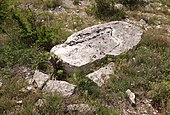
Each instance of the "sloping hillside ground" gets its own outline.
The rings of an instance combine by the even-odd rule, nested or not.
[[[67,115],[82,114],[115,115],[119,114],[126,115],[148,115],[152,114],[159,115],[166,115],[170,114],[170,0],[146,0],[143,5],[139,4],[136,8],[125,7],[127,8],[117,9],[126,12],[109,18],[105,15],[100,15],[95,12],[95,8],[92,8],[94,1],[85,1],[74,0],[74,5],[72,0],[63,0],[61,3],[56,0],[54,3],[47,0],[17,0],[13,3],[7,2],[1,5],[1,17],[3,17],[1,22],[0,45],[0,108],[0,113],[5,114],[32,114]],[[144,29],[144,34],[140,43],[131,50],[115,57],[114,62],[115,64],[114,73],[108,83],[100,88],[94,83],[85,77],[84,73],[76,73],[71,76],[67,75],[61,71],[57,73],[56,79],[61,79],[73,84],[77,85],[76,89],[71,97],[67,98],[57,95],[42,94],[41,90],[35,87],[27,87],[29,86],[25,79],[27,77],[33,74],[33,70],[39,70],[50,75],[52,73],[53,69],[48,61],[49,53],[48,53],[52,46],[62,43],[73,33],[93,25],[111,21],[112,20],[122,20],[131,23]],[[84,111],[69,111],[65,108],[70,104],[88,104],[89,107],[86,106]],[[126,92],[129,88],[135,95],[135,104],[130,101]],[[38,99],[42,99],[42,104],[35,105]],[[29,90],[22,90],[26,87]],[[14,8],[18,6],[18,10]],[[120,16],[122,18],[115,18]]]

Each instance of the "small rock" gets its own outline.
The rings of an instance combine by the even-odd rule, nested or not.
[[[150,5],[146,5],[145,8],[146,10],[153,11],[154,10],[152,6],[149,4]]]
[[[34,87],[32,86],[28,86],[25,88],[23,88],[19,91],[26,93],[32,91]]]
[[[1,88],[3,84],[1,80],[0,81],[0,86]]]
[[[170,9],[168,9],[168,12],[170,12]]]
[[[146,21],[142,19],[138,22],[142,25],[146,25]]]
[[[87,104],[71,104],[67,106],[67,110],[70,111],[75,111],[84,112],[88,112],[93,110],[94,109]]]
[[[68,97],[72,95],[76,86],[77,85],[69,84],[68,82],[64,81],[49,80],[46,84],[43,89],[43,92],[50,93],[55,93],[55,92],[60,94],[64,97]]]
[[[16,102],[18,104],[22,104],[24,102],[21,100]]]
[[[147,111],[146,110],[142,112],[141,113],[140,115],[149,115]]]
[[[33,86],[28,86],[26,89],[29,91],[31,91],[33,88]]]
[[[38,100],[35,104],[35,106],[42,107],[46,102],[46,100],[44,99],[38,99]]]
[[[130,100],[134,105],[135,103],[135,94],[132,92],[131,91],[129,88],[126,92],[127,93]]]
[[[63,7],[61,6],[57,7],[60,9]]]
[[[115,10],[120,10],[118,11],[123,10],[124,7],[123,4],[115,4],[114,7]]]
[[[108,66],[103,67],[96,71],[87,75],[86,77],[87,77],[93,81],[100,87],[109,79],[111,74],[113,74],[113,71],[114,63],[112,62],[107,65]]]
[[[50,75],[49,77],[48,75],[43,73],[36,70],[34,74],[32,79],[29,79],[29,83],[32,84],[36,84],[38,88],[42,88],[42,87],[45,83],[47,81],[50,79]]]

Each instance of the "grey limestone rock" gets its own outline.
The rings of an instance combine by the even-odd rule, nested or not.
[[[66,71],[70,72],[82,70],[86,72],[87,73],[91,72],[90,71],[91,66],[97,64],[95,63],[100,63],[108,56],[113,56],[121,54],[121,53],[133,48],[133,46],[137,45],[141,39],[142,33],[143,35],[143,30],[138,27],[135,26],[126,22],[120,21],[113,21],[115,22],[111,22],[103,24],[96,25],[85,29],[73,34],[62,44],[54,46],[50,51],[56,55],[58,55],[63,62],[63,67]]]
[[[42,90],[43,92],[48,93],[58,93],[64,97],[68,97],[72,95],[76,86],[76,85],[71,84],[65,81],[50,80],[46,83],[46,84]]]
[[[135,103],[135,95],[129,88],[126,92],[130,100],[134,105]]]
[[[112,62],[107,65],[108,66],[103,67],[96,71],[87,75],[86,77],[87,77],[93,81],[100,87],[107,82],[107,81],[110,77],[111,74],[113,74],[114,63]]]
[[[38,71],[39,70],[36,70],[33,76],[34,77],[28,80],[29,84],[33,84],[37,86],[38,88],[42,88],[45,83],[50,79],[50,75],[49,77],[48,75]]]

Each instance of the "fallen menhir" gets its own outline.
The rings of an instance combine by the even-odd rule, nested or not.
[[[58,56],[59,56],[63,63],[62,64],[64,70],[68,72],[84,71],[87,74],[91,72],[91,67],[101,63],[104,61],[107,56],[113,56],[121,54],[121,53],[133,48],[133,46],[136,46],[139,42],[143,33],[143,30],[138,27],[135,26],[126,22],[120,21],[113,21],[115,22],[111,22],[90,27],[73,34],[62,44],[54,46],[51,50],[51,52]]]

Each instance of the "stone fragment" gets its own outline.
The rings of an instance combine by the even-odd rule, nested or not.
[[[111,74],[113,74],[114,63],[112,62],[107,65],[108,66],[103,67],[96,71],[87,75],[86,77],[87,77],[93,81],[100,87],[105,83],[106,83],[108,79],[109,79]]]
[[[114,7],[115,10],[119,10],[119,11],[123,10],[124,7],[123,4],[115,4]]]
[[[131,91],[129,88],[126,92],[130,100],[134,105],[135,103],[135,94],[132,92]]]
[[[77,32],[69,37],[63,44],[58,45],[54,46],[51,50],[51,53],[53,53],[56,55],[58,55],[63,62],[63,67],[67,72],[80,71],[82,70],[86,72],[84,73],[89,73],[90,71],[91,66],[95,65],[102,62],[107,56],[113,56],[121,54],[121,53],[133,48],[133,46],[137,45],[141,39],[142,33],[143,35],[143,30],[138,27],[135,26],[126,22],[120,21],[113,21],[115,22],[111,22],[103,24],[96,25]]]
[[[33,76],[33,78],[29,79],[29,84],[33,84],[37,86],[38,88],[42,88],[42,86],[50,79],[50,75],[49,77],[48,75],[38,71],[39,70],[36,70]]]
[[[76,85],[71,84],[65,81],[50,80],[46,83],[46,84],[43,89],[43,92],[50,93],[55,93],[55,92],[60,94],[64,97],[68,97],[72,95],[76,86]]]
[[[18,104],[22,104],[24,102],[21,100],[15,102]]]
[[[73,111],[86,112],[93,111],[94,108],[89,106],[88,104],[71,104],[67,106],[67,110],[69,111]]]
[[[3,84],[0,79],[0,88],[1,88]]]
[[[22,88],[20,91],[25,93],[30,92],[35,88],[31,85],[32,86],[27,86],[26,88]]]
[[[44,99],[38,99],[36,103],[35,102],[35,106],[40,107],[42,107],[46,102],[46,100]]]

